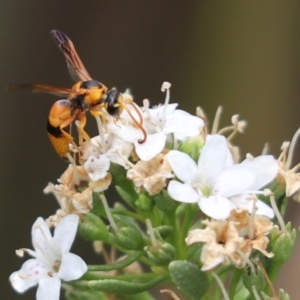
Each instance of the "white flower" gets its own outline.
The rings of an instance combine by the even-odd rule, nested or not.
[[[75,237],[79,220],[77,215],[72,214],[67,216],[62,219],[55,229],[53,238],[45,221],[40,216],[33,225],[32,230],[32,241],[35,251],[28,249],[20,249],[19,252],[28,252],[33,258],[26,261],[22,266],[20,270],[12,273],[10,277],[10,281],[13,287],[17,292],[22,293],[33,286],[38,285],[36,299],[41,300],[47,299],[52,300],[59,299],[61,280],[68,281],[75,280],[81,277],[87,271],[87,267],[84,261],[78,256],[69,252],[71,246]]]
[[[134,125],[126,110],[122,113],[121,118],[118,122],[107,124],[110,131],[125,141],[134,143],[136,152],[139,158],[144,161],[148,161],[153,158],[164,149],[169,134],[174,134],[175,139],[185,139],[189,137],[193,137],[199,135],[204,125],[203,119],[193,116],[182,110],[176,110],[177,104],[169,104],[169,100],[170,96],[169,89],[171,85],[169,83],[163,82],[162,91],[167,91],[165,104],[149,110],[149,100],[144,100],[143,124],[142,125],[147,132],[147,137],[145,142],[141,143],[139,141],[143,136],[141,130]],[[138,119],[136,111],[130,108],[131,115],[133,115],[135,119]]]
[[[249,196],[268,183],[277,175],[278,169],[276,160],[271,156],[264,155],[253,159],[247,159],[243,162],[239,164],[233,165],[232,157],[228,148],[226,140],[223,136],[217,135],[207,136],[206,144],[203,148],[197,165],[187,154],[174,150],[170,151],[167,155],[167,159],[174,173],[183,183],[173,180],[169,183],[168,190],[169,195],[175,200],[187,203],[197,203],[202,211],[207,215],[215,219],[225,219],[229,217],[230,211],[236,208],[245,208],[251,212],[253,208],[253,200],[248,200]],[[274,216],[273,210],[261,201],[257,200],[255,204],[258,209],[255,214],[265,215],[271,218]]]

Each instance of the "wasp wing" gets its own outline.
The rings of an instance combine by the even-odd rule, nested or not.
[[[56,30],[52,30],[50,33],[55,43],[63,54],[66,60],[70,75],[75,82],[80,81],[85,81],[93,79],[91,77],[84,66],[80,58],[75,49],[74,45],[67,35],[66,35],[60,31]]]
[[[82,93],[75,91],[71,89],[64,88],[51,86],[47,85],[37,84],[18,84],[16,85],[9,85],[9,90],[29,89],[30,89],[34,92],[41,92],[53,94],[60,97],[67,98],[71,95],[81,95]]]

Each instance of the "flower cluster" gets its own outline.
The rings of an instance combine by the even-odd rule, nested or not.
[[[96,116],[99,132],[98,136],[85,140],[76,150],[77,161],[70,156],[70,164],[56,184],[49,183],[44,192],[53,194],[61,207],[45,221],[39,217],[32,228],[33,245],[35,250],[21,249],[18,253],[26,252],[35,258],[24,263],[20,271],[12,273],[10,279],[13,286],[19,293],[38,284],[37,299],[58,299],[61,279],[66,289],[68,299],[112,299],[112,294],[128,300],[133,293],[137,299],[150,299],[149,290],[156,285],[166,282],[173,285],[175,290],[162,290],[173,299],[178,299],[184,294],[190,299],[199,299],[208,294],[210,299],[219,299],[221,292],[226,299],[233,298],[236,293],[242,292],[261,299],[269,289],[283,263],[287,260],[295,242],[295,231],[284,224],[281,216],[289,195],[299,200],[300,178],[297,165],[290,170],[292,156],[300,130],[295,135],[291,143],[285,142],[278,160],[266,153],[255,157],[248,153],[244,159],[240,159],[239,149],[231,143],[235,135],[244,131],[246,123],[236,115],[231,118],[232,125],[219,129],[220,107],[217,112],[211,131],[207,126],[205,113],[199,107],[195,116],[177,108],[177,104],[170,104],[170,84],[165,82],[161,90],[166,93],[165,104],[150,109],[148,99],[141,108],[128,106],[117,119],[107,114],[105,124]],[[79,235],[90,241],[106,261],[105,265],[86,265],[79,257],[69,252],[79,223]],[[104,194],[110,186],[114,186],[123,201],[109,205]],[[233,277],[229,296],[222,282]],[[144,273],[142,265],[146,265],[152,271]],[[50,227],[55,227],[53,238],[50,233]],[[259,288],[252,287],[256,281],[261,284]],[[132,97],[126,91],[122,97]],[[215,283],[221,288],[216,292]],[[116,259],[116,252],[122,258]]]

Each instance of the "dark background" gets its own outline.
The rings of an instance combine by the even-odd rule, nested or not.
[[[241,146],[243,156],[248,152],[259,155],[265,142],[270,143],[272,153],[278,157],[282,141],[290,140],[299,126],[300,70],[300,2],[296,1],[160,1],[47,1],[29,0],[25,1],[3,0],[0,4],[0,76],[2,89],[0,126],[1,146],[0,156],[1,182],[1,267],[1,295],[6,299],[35,299],[35,289],[21,296],[14,293],[8,281],[9,274],[19,268],[24,260],[16,257],[13,250],[22,247],[31,247],[30,229],[37,216],[49,217],[58,207],[52,196],[43,195],[42,190],[49,181],[55,182],[67,165],[57,156],[47,138],[45,124],[49,110],[56,98],[50,95],[34,95],[27,91],[8,92],[5,87],[11,83],[41,83],[69,87],[72,83],[61,54],[53,43],[49,35],[50,29],[58,29],[70,36],[91,75],[110,87],[115,86],[121,91],[130,86],[137,103],[141,104],[143,99],[148,97],[153,105],[162,102],[165,96],[159,91],[163,81],[172,82],[171,96],[172,102],[179,102],[181,108],[193,113],[198,105],[204,108],[211,120],[218,105],[224,106],[223,125],[229,124],[231,115],[238,113],[250,123],[246,133],[233,141]],[[299,244],[291,259],[284,268],[277,282],[277,288],[281,287],[290,293],[292,300],[299,297],[299,278],[294,275],[300,272],[299,254],[300,248]],[[287,218],[292,219],[294,226],[300,226],[300,206],[291,201]],[[89,243],[75,244],[76,250],[89,264]],[[90,120],[88,132],[92,133],[96,128],[94,120]],[[296,161],[300,160],[299,149]]]

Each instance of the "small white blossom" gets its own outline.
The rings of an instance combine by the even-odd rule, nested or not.
[[[32,230],[32,241],[35,251],[28,249],[22,249],[30,254],[33,258],[26,261],[22,266],[20,270],[12,273],[10,277],[10,281],[12,285],[17,292],[22,293],[33,286],[38,285],[36,300],[52,299],[51,300],[59,299],[61,280],[65,281],[69,281],[78,279],[87,271],[87,267],[84,261],[78,256],[69,252],[76,234],[79,218],[77,215],[72,214],[67,216],[62,219],[55,229],[53,238],[45,221],[40,216],[33,225]]]
[[[271,181],[277,175],[278,169],[276,161],[272,156],[261,156],[254,159],[247,159],[243,162],[239,164],[233,165],[232,157],[228,148],[226,140],[223,136],[215,135],[207,137],[206,143],[203,148],[197,165],[187,154],[174,150],[170,151],[167,155],[167,159],[174,173],[183,183],[173,180],[169,183],[168,190],[169,195],[174,199],[181,202],[190,203],[197,203],[202,211],[207,215],[215,219],[224,219],[228,218],[231,211],[236,208],[247,208],[251,213],[253,206],[253,201],[248,200],[248,196]],[[256,205],[258,209],[256,213],[272,218],[274,214],[273,210],[261,201],[257,200]]]
[[[166,99],[164,104],[152,109],[149,109],[149,101],[144,99],[143,126],[147,133],[146,141],[141,143],[140,141],[143,136],[141,131],[132,120],[127,111],[123,112],[120,119],[117,122],[108,124],[108,129],[113,133],[125,141],[128,142],[134,143],[136,153],[141,160],[148,161],[153,158],[164,149],[167,139],[170,134],[174,134],[175,139],[185,139],[189,137],[193,137],[199,135],[204,125],[203,119],[193,116],[182,110],[176,110],[177,104],[169,104],[169,92],[170,84],[163,83],[163,91],[166,91]],[[130,108],[130,112],[137,120],[137,112]]]

